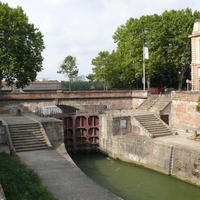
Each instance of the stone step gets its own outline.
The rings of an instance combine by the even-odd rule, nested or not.
[[[148,116],[149,117],[134,117],[144,123],[153,122],[154,120],[154,122],[158,121],[157,118],[152,118]]]
[[[31,144],[27,145],[29,144],[25,145],[25,144],[15,146],[16,149],[31,148],[34,147],[32,148],[37,147],[47,147],[47,145],[43,143],[44,144],[38,143],[40,144],[35,143],[33,144]]]
[[[152,123],[156,124],[157,123],[158,124],[159,123],[158,119],[154,118],[152,119],[148,118],[144,119],[146,118],[135,118],[139,120],[140,120],[141,123],[147,124],[151,123],[152,125]]]
[[[14,133],[25,132],[39,132],[40,130],[39,126],[38,128],[33,128],[35,129],[31,128],[33,129],[26,128],[26,129],[19,128],[21,129],[13,129],[9,127],[10,133]]]
[[[165,130],[170,130],[168,128],[162,125],[163,126],[159,125],[161,126],[155,126],[157,127],[150,125],[152,126],[145,126],[146,129],[151,130],[162,130],[160,131]]]
[[[170,129],[164,126],[164,125],[162,126],[157,127],[151,126],[143,126],[150,131],[159,131],[157,130],[162,131],[167,131],[165,130],[170,131]]]
[[[43,137],[37,138],[28,137],[26,138],[17,138],[13,140],[13,143],[17,143],[20,142],[18,143],[22,142],[24,143],[27,142],[33,142],[37,141],[35,142],[40,141],[45,142],[45,139]]]
[[[142,118],[140,119],[144,118],[148,118],[153,119],[151,118],[156,118],[154,114],[144,114],[144,113],[140,115],[135,115],[136,118]]]
[[[10,133],[14,136],[19,136],[22,135],[20,136],[29,135],[31,134],[32,135],[37,135],[41,134],[41,131],[39,130],[31,131],[23,130],[25,131],[15,132],[10,131]]]
[[[12,140],[13,139],[15,139],[22,138],[20,139],[29,138],[41,138],[42,137],[43,139],[43,135],[41,134],[32,134],[28,133],[30,134],[17,134],[11,135]]]
[[[160,128],[164,126],[161,122],[154,123],[156,122],[154,120],[153,122],[151,121],[147,122],[141,122],[139,123],[146,127],[155,127],[156,129],[156,127]]]
[[[162,134],[164,133],[160,134],[155,134],[153,135],[155,139],[157,137],[162,137],[172,135],[171,133]]]
[[[31,141],[16,142],[18,143],[14,142],[13,143],[13,144],[16,150],[16,152],[24,151],[29,150],[43,149],[47,149],[47,143],[46,145],[45,141],[43,141],[37,140],[39,141],[35,141],[29,142]]]
[[[155,131],[148,131],[152,134],[160,134],[163,133],[161,134],[166,133],[171,133],[171,131],[167,130],[159,130]]]
[[[36,126],[36,127],[40,125],[37,123],[24,123],[22,124],[9,124],[9,127],[13,128],[22,127],[32,127]]]
[[[152,106],[157,100],[159,97],[157,96],[151,96],[149,97],[136,109],[141,110],[149,110]]]
[[[161,95],[157,96],[154,96],[156,97],[151,96],[146,99],[136,110],[139,110],[144,111],[144,110],[148,111],[157,112],[161,110],[167,105],[170,103],[171,99],[167,97],[163,96],[159,96]]]
[[[40,129],[40,126],[36,126],[32,127],[33,126],[29,127],[11,127],[9,126],[10,129],[14,131],[23,130],[35,130]]]
[[[43,150],[47,149],[47,146],[40,146],[36,147],[30,147],[18,148],[20,149],[16,148],[16,152],[21,152],[32,151],[39,150]]]
[[[40,129],[39,125],[38,127],[34,126],[36,127],[17,127],[19,128],[15,127],[15,128],[9,126],[9,129],[14,132],[17,131],[15,132],[20,131],[22,131],[29,130],[27,131],[36,130]]]
[[[43,141],[38,140],[36,141],[24,141],[26,142],[22,141],[17,141],[16,143],[16,141],[12,143],[16,146],[15,147],[25,146],[36,145],[40,145],[41,144],[42,145],[46,143]]]

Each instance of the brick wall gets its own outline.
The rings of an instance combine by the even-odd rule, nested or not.
[[[200,129],[200,112],[197,112],[196,109],[197,102],[191,101],[177,100],[173,100],[171,106],[171,110],[169,118],[169,122],[170,126],[174,129],[177,129],[185,132],[186,131],[191,132],[198,131],[199,133]]]

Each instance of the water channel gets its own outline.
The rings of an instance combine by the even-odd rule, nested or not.
[[[74,161],[81,170],[98,184],[114,193],[125,200],[200,200],[200,188],[185,182],[176,179],[166,175],[161,174],[151,170],[131,164],[110,158],[100,153],[95,153],[83,154],[77,153],[79,154],[72,154],[71,156]]]

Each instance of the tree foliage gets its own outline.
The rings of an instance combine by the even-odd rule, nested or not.
[[[2,79],[6,81],[9,86],[15,82],[17,87],[23,87],[30,82],[35,80],[38,72],[42,71],[42,64],[43,58],[41,54],[44,49],[43,35],[41,33],[34,25],[29,23],[28,18],[21,7],[13,8],[9,7],[9,5],[0,2],[0,88],[2,83]]]
[[[69,56],[66,57],[59,67],[59,71],[56,73],[59,73],[66,74],[68,77],[70,81],[69,84],[69,90],[71,90],[70,83],[71,82],[73,78],[77,76],[79,71],[77,67],[77,64],[76,57],[73,57],[69,55]]]
[[[64,60],[59,67],[59,71],[56,73],[60,73],[65,74],[67,75],[69,79],[71,79],[77,76],[78,75],[78,71],[76,57],[68,56],[64,59]]]
[[[130,18],[125,25],[121,25],[116,31],[113,36],[114,41],[117,46],[116,50],[111,53],[107,52],[100,52],[98,56],[92,60],[92,65],[94,65],[93,72],[93,79],[95,76],[95,80],[101,80],[106,79],[108,86],[121,88],[124,87],[128,88],[141,86],[143,74],[143,47],[146,46],[149,50],[149,59],[145,60],[146,79],[148,88],[152,86],[173,87],[181,89],[185,80],[190,78],[191,48],[191,42],[188,37],[192,32],[192,30],[195,19],[200,18],[200,12],[196,11],[193,13],[191,9],[187,8],[187,9],[178,11],[174,10],[164,12],[160,15],[155,14],[153,15],[142,16],[138,19]]]
[[[86,90],[102,90],[103,88],[103,83],[101,82],[88,82],[84,81],[70,82],[72,83],[63,81],[61,83],[62,90],[63,88],[64,90],[69,88],[70,85],[71,90],[75,91]]]

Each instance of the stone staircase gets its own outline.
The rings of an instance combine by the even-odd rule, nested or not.
[[[157,102],[158,98],[158,96],[149,96],[137,109],[137,110],[144,111],[148,111],[152,106],[153,105]]]
[[[171,99],[168,97],[163,96],[159,95],[154,95],[156,96],[149,96],[137,109],[137,110],[142,111],[147,111],[159,113],[162,110],[171,102]]]
[[[173,134],[171,130],[169,129],[168,125],[163,122],[160,118],[156,117],[156,115],[152,113],[146,114],[139,114],[134,116],[134,117],[142,126],[148,133],[151,138],[153,138],[163,136],[171,135]]]
[[[153,112],[160,113],[160,111],[164,109],[171,101],[171,98],[170,97],[160,96],[156,99],[158,100],[150,107],[149,111]]]
[[[16,124],[9,124],[8,127],[12,141],[14,147],[16,152],[29,151],[47,149],[48,147],[45,138],[41,129],[40,124],[35,122],[35,123]]]

